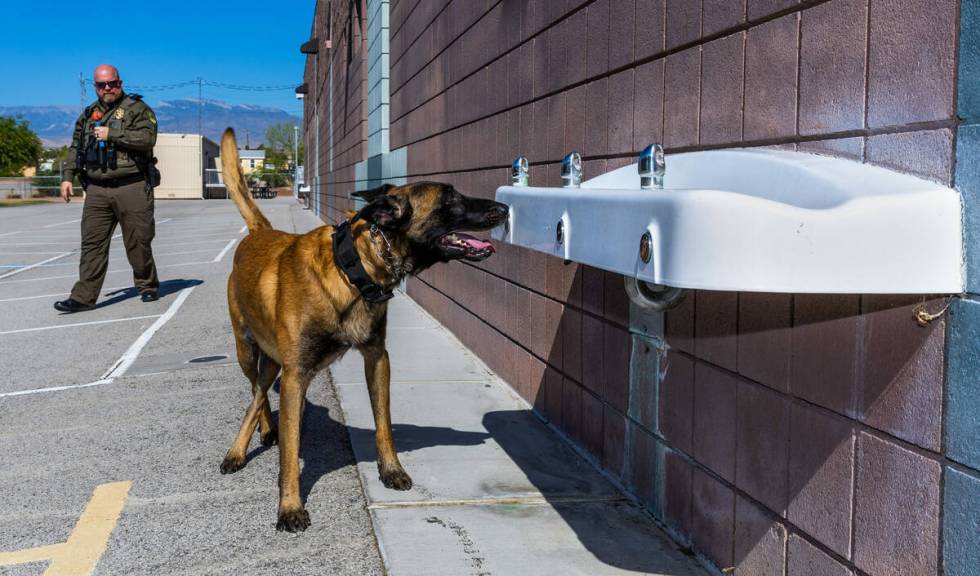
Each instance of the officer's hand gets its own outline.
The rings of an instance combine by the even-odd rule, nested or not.
[[[60,188],[62,197],[66,203],[70,203],[73,192],[73,186],[71,182],[62,182]]]
[[[109,130],[107,126],[94,126],[94,132],[96,139],[100,141],[107,140],[108,136],[108,130]]]

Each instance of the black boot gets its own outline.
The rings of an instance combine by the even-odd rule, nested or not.
[[[55,302],[53,307],[57,310],[62,312],[71,313],[90,310],[96,307],[93,305],[87,305],[79,302],[71,298],[64,300]]]

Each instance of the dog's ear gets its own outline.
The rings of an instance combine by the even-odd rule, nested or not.
[[[403,228],[411,219],[411,206],[406,196],[393,196],[385,194],[378,197],[362,209],[361,218],[383,229],[393,230]]]
[[[388,191],[396,187],[390,184],[384,184],[376,188],[361,191],[353,192],[352,195],[361,198],[370,203],[374,201],[382,196],[387,195]]]

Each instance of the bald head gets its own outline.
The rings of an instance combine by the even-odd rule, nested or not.
[[[95,68],[93,79],[96,86],[96,92],[100,101],[104,104],[111,104],[120,98],[122,94],[122,82],[116,67],[108,64],[101,64]]]

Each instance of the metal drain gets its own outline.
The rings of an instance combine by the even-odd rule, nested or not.
[[[215,362],[220,360],[224,360],[229,357],[225,355],[212,355],[210,356],[205,356],[193,358],[187,361],[189,363],[206,363]]]

